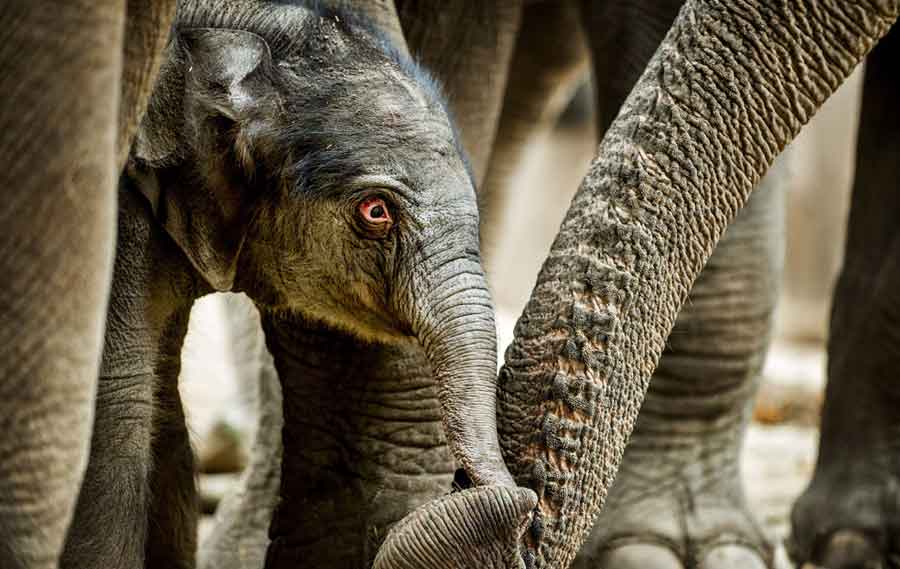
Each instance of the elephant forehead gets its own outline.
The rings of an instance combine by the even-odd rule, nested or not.
[[[396,69],[388,68],[386,75],[389,81],[396,84],[400,89],[402,93],[406,95],[406,102],[413,108],[417,108],[422,111],[429,112],[431,105],[431,101],[426,97],[422,87],[413,83],[410,78]]]
[[[356,79],[361,96],[353,110],[356,117],[363,118],[370,127],[392,130],[399,141],[432,146],[436,145],[443,146],[453,142],[454,135],[448,114],[439,94],[431,92],[432,86],[413,77],[391,65],[386,65],[363,75]]]

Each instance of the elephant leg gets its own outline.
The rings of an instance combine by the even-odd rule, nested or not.
[[[150,473],[150,444],[152,417],[152,378],[149,374],[129,375],[102,374],[99,383],[90,461],[61,563],[65,569],[88,569],[100,566],[125,569],[143,568],[149,503],[148,481]]]
[[[323,568],[368,568],[392,525],[419,506],[451,490],[455,466],[444,435],[435,384],[423,350],[416,345],[388,346],[368,343],[301,318],[261,310],[263,329],[281,384],[283,400],[282,456],[280,498],[268,531],[271,542],[266,553],[266,569],[312,566]],[[243,552],[246,557],[256,558],[256,551]]]
[[[161,491],[161,484],[189,484],[188,489],[166,488],[160,498],[176,512],[184,507],[184,499],[171,503],[180,492],[190,492],[194,481],[166,472],[184,471],[186,442],[179,447],[178,439],[184,436],[181,413],[176,421],[171,420],[176,406],[172,399],[180,369],[180,356],[193,298],[200,295],[190,265],[149,217],[145,200],[126,183],[121,183],[119,195],[119,220],[117,248],[98,389],[89,463],[60,565],[67,569],[132,569],[145,567],[147,544],[179,546],[171,535],[157,538],[157,532],[170,533],[176,526],[161,527],[170,520],[156,511],[157,519],[151,520],[152,493]],[[167,561],[182,555],[154,552],[153,560],[163,556]],[[174,514],[171,521],[183,519],[180,514]]]
[[[777,165],[756,189],[747,204],[728,229],[692,289],[672,331],[649,388],[608,500],[576,565],[583,568],[678,567],[728,568],[761,567],[771,564],[772,550],[746,505],[739,470],[739,452],[769,338],[782,258],[782,199],[780,189],[784,178]],[[612,122],[627,91],[673,20],[681,1],[654,3],[652,13],[638,3],[610,3],[603,7],[586,6],[585,14],[594,56],[598,128],[601,133]]]
[[[590,539],[575,566],[586,569],[600,567],[611,569],[650,566],[662,568],[744,569],[771,566],[774,552],[747,506],[740,476],[740,450],[769,339],[782,262],[782,164],[777,162],[724,235],[696,282],[677,320],[650,385],[616,479]]]
[[[136,368],[133,361],[153,360],[143,354],[117,350],[108,336],[97,396],[96,413],[89,464],[62,560],[65,569],[118,568],[192,568],[196,545],[196,518],[200,511],[196,503],[193,474],[193,460],[179,400],[170,391],[178,374],[178,350],[174,349],[151,369]],[[166,334],[175,346],[186,330],[188,311],[184,311]],[[114,323],[110,321],[109,326],[117,337]],[[120,353],[123,359],[106,355]]]
[[[195,482],[194,456],[190,443],[181,401],[176,383],[172,381],[159,382],[156,390],[153,422],[152,453],[152,468],[149,481],[150,501],[148,531],[145,552],[145,566],[149,569],[190,569],[194,567],[197,547],[197,531],[199,508]]]
[[[866,65],[856,170],[846,242],[844,264],[835,288],[828,345],[828,374],[821,427],[819,453],[812,481],[793,508],[789,553],[797,564],[808,562],[831,569],[896,566],[900,548],[900,453],[897,445],[900,432],[900,384],[897,377],[900,366],[900,189],[900,118],[895,110],[900,91],[896,67],[900,52],[900,31],[895,27],[871,53]]]
[[[483,250],[489,252],[498,240],[497,233],[502,226],[500,220],[508,195],[510,179],[522,164],[529,144],[548,134],[556,123],[587,68],[587,51],[580,29],[578,7],[575,2],[567,0],[559,2],[540,2],[525,6],[511,64],[496,136],[484,184],[479,192],[482,244]]]
[[[0,214],[0,414],[0,568],[56,568],[87,461],[95,389],[112,260],[115,207],[115,167],[116,110],[120,72],[124,1],[79,1],[63,3],[34,0],[8,0],[0,11],[0,70],[0,186],[4,195]]]
[[[144,115],[164,57],[164,49],[168,42],[178,0],[155,0],[151,2],[144,0],[128,0],[124,39],[124,54],[122,66],[121,92],[116,153],[117,174],[123,168],[131,148],[133,139]]]
[[[485,178],[499,120],[509,67],[521,18],[522,0],[442,0],[439,11],[431,0],[396,0],[396,7],[410,51],[439,81],[447,95],[454,121],[460,131],[464,147],[470,160],[476,188],[480,188]]]
[[[201,543],[198,555],[198,566],[202,569],[258,569],[264,566],[266,554],[270,541],[268,531],[279,496],[281,481],[282,437],[283,421],[281,388],[272,357],[260,341],[258,357],[254,361],[257,376],[252,382],[250,376],[242,379],[256,388],[254,413],[258,420],[254,430],[253,444],[249,460],[236,490],[224,498],[216,510],[216,523],[209,537]],[[254,314],[253,324],[257,329],[260,324],[258,314]]]

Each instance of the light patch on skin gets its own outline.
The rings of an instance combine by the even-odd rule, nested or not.
[[[320,16],[320,25],[319,32],[323,34],[319,39],[324,43],[328,45],[330,50],[339,53],[345,53],[349,48],[344,37],[337,26],[339,20],[324,16]],[[339,18],[336,14],[333,18]]]
[[[429,108],[429,102],[421,91],[411,84],[408,77],[392,67],[388,71],[389,79],[404,89],[410,97],[423,111],[427,112]]]
[[[633,213],[630,209],[623,207],[620,203],[612,207],[612,212],[618,216],[620,222],[625,222],[630,221],[634,217]]]
[[[386,81],[402,88],[409,99],[405,100],[395,95],[384,99],[383,104],[390,114],[392,120],[398,123],[405,118],[411,118],[422,125],[429,123],[433,133],[437,134],[448,142],[453,138],[453,130],[448,118],[445,113],[441,111],[435,112],[434,104],[418,84],[393,66],[389,64],[384,71],[386,77],[379,80]]]
[[[379,174],[372,174],[357,177],[351,182],[346,185],[349,192],[356,192],[372,188],[385,188],[392,191],[392,197],[400,197],[410,203],[402,204],[406,207],[417,205],[418,200],[416,200],[414,192],[405,185],[392,176]]]
[[[240,129],[235,138],[235,153],[238,160],[248,177],[253,177],[256,170],[256,166],[253,157],[253,147],[254,139],[244,129]]]
[[[351,284],[350,289],[355,297],[359,299],[364,306],[373,312],[379,312],[380,309],[376,300],[372,294],[370,289],[358,281]]]
[[[541,416],[551,419],[556,423],[552,435],[562,439],[567,435],[574,435],[575,440],[579,436],[573,426],[590,424],[591,420],[584,411],[570,406],[565,401],[554,399],[545,402],[541,409]],[[553,448],[541,440],[529,445],[525,450],[524,455],[540,466],[545,482],[552,480],[550,473],[563,474],[572,474],[574,466],[566,450]],[[604,385],[608,382],[605,377],[594,372],[584,361],[560,354],[557,356],[556,369],[570,378],[580,378],[598,385]],[[620,302],[587,291],[587,287],[582,284],[572,291],[574,303],[589,307],[596,313],[600,312],[611,313],[614,319],[620,310]],[[540,497],[537,507],[545,519],[553,519],[562,514],[559,499],[544,491]],[[608,352],[608,347],[604,340],[590,339],[589,343],[596,352]],[[564,330],[552,330],[545,335],[545,339],[565,340],[568,336]],[[530,535],[526,535],[525,540],[529,548],[535,550],[540,546]],[[608,206],[604,211],[607,216]],[[602,408],[596,411],[602,413]]]

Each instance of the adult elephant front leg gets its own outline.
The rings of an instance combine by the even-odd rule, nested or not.
[[[86,464],[101,340],[112,260],[115,207],[115,147],[124,1],[58,3],[29,0],[10,0],[0,11],[4,39],[0,47],[0,181],[4,196],[0,220],[0,343],[3,347],[0,357],[0,452],[4,458],[0,464],[0,567],[11,568],[50,569],[56,567]]]
[[[479,197],[482,243],[490,273],[500,264],[491,254],[499,239],[506,204],[522,199],[509,184],[515,172],[522,167],[531,144],[547,135],[553,127],[587,69],[588,55],[580,24],[580,17],[577,3],[571,0],[561,2],[548,2],[529,4],[523,8],[522,19],[511,63],[495,140],[486,176]],[[561,188],[551,187],[546,189],[549,195],[559,195]]]
[[[668,340],[649,387],[614,485],[590,539],[573,567],[621,569],[633,567],[718,569],[772,567],[773,550],[745,502],[740,470],[740,451],[770,334],[782,256],[782,216],[784,175],[777,166],[763,179],[740,214],[729,227],[695,284]]]
[[[793,507],[789,553],[799,567],[807,563],[829,569],[847,569],[859,567],[895,567],[900,550],[900,456],[897,445],[900,428],[898,371],[900,364],[898,345],[900,318],[900,177],[900,118],[895,111],[900,91],[896,65],[900,57],[900,30],[896,24],[888,36],[874,49],[866,63],[856,171],[848,227],[844,264],[835,288],[828,345],[828,378],[823,408],[819,452],[812,481]]]
[[[413,56],[440,80],[448,95],[451,110],[461,134],[462,142],[471,163],[477,189],[481,188],[486,175],[504,98],[509,68],[521,19],[522,0],[492,1],[468,0],[450,0],[441,3],[440,9],[436,9],[433,3],[426,0],[396,0],[397,10],[406,40]]]

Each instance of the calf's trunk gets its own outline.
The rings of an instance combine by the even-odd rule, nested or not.
[[[441,269],[423,272],[429,284],[419,283],[412,289],[425,292],[408,301],[414,312],[409,319],[429,361],[437,384],[445,431],[451,449],[458,463],[465,469],[472,481],[479,485],[515,486],[502,458],[497,436],[496,417],[496,331],[493,314],[493,307],[483,272],[477,260],[465,257],[448,260],[446,255],[438,255],[434,262]]]

